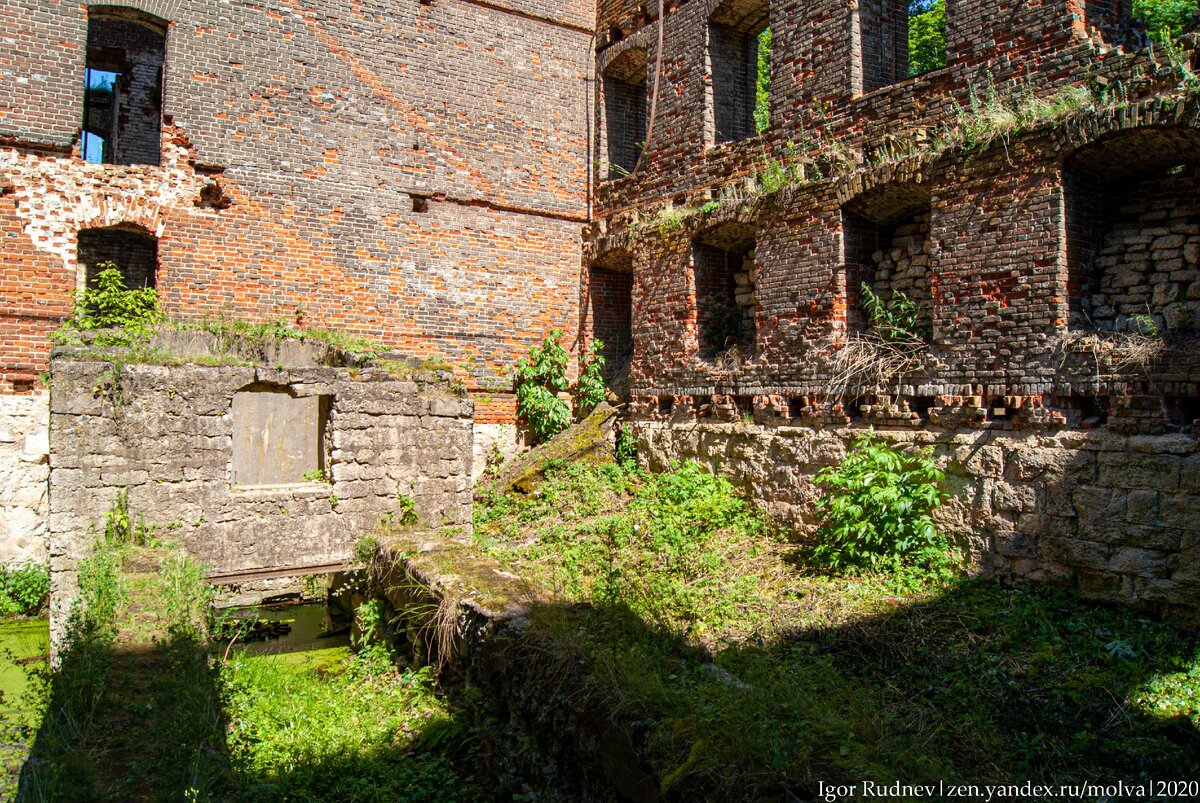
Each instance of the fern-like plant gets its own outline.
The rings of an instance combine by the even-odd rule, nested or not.
[[[859,437],[840,465],[823,469],[815,476],[815,482],[828,490],[817,504],[824,521],[817,533],[819,542],[813,554],[818,561],[835,570],[894,567],[905,561],[921,561],[943,551],[943,543],[932,518],[932,512],[942,503],[944,496],[938,485],[944,476],[933,460],[931,447],[905,454],[869,432]]]

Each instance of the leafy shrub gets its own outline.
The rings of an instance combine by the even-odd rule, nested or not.
[[[568,355],[559,343],[563,330],[553,329],[540,347],[534,347],[527,358],[518,359],[515,369],[515,378],[518,416],[528,425],[537,443],[546,440],[567,427],[571,421],[567,403],[559,397],[557,393],[568,390],[569,384],[566,374]]]
[[[88,331],[114,329],[120,331],[97,338],[98,345],[127,345],[147,337],[152,327],[164,319],[154,287],[128,289],[118,267],[114,262],[104,262],[97,265],[100,269],[94,280],[94,286],[85,288],[78,298],[73,316],[67,323],[67,330]]]
[[[921,324],[919,307],[901,291],[895,290],[886,302],[873,292],[870,286],[864,282],[859,288],[863,307],[871,324],[883,340],[893,343],[900,342],[911,342],[928,339],[929,334],[928,329]]]
[[[824,520],[817,533],[820,541],[813,554],[817,560],[835,570],[859,567],[873,569],[896,566],[905,560],[927,561],[942,550],[944,543],[938,534],[931,514],[942,502],[944,495],[937,486],[943,475],[933,461],[931,447],[905,454],[889,444],[877,440],[872,431],[860,437],[840,465],[823,469],[815,477],[816,483],[830,490],[817,503]]]
[[[44,609],[48,601],[49,593],[49,571],[48,566],[29,562],[0,566],[0,616],[35,615]]]
[[[595,339],[581,361],[580,377],[572,391],[576,418],[581,419],[590,413],[605,397],[606,387],[602,372],[605,365],[605,359],[601,353],[605,345],[599,339]]]

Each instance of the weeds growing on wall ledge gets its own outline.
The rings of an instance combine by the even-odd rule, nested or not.
[[[98,331],[94,344],[101,347],[134,345],[148,339],[154,326],[165,319],[154,287],[128,289],[118,266],[111,261],[98,264],[98,271],[91,286],[84,289],[77,298],[73,315],[53,336],[54,342],[61,344],[79,343],[79,332]]]

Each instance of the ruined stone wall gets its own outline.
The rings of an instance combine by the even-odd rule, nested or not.
[[[707,130],[716,79],[705,26],[749,0],[696,0],[667,4],[658,117],[642,170],[623,178],[596,173],[596,219],[586,234],[585,261],[599,266],[618,255],[633,265],[631,408],[654,466],[693,455],[722,468],[770,510],[803,527],[812,525],[812,473],[839,460],[852,433],[871,424],[895,438],[939,443],[963,499],[945,513],[949,526],[972,538],[980,567],[1027,580],[1065,576],[1090,594],[1169,612],[1195,609],[1193,475],[1200,416],[1200,360],[1193,306],[1200,282],[1193,240],[1200,145],[1200,107],[1182,69],[1166,66],[1131,23],[1128,3],[948,1],[946,67],[910,79],[903,74],[897,5],[888,0],[773,2],[769,124],[762,132],[714,145]],[[706,353],[707,246],[730,231],[749,232],[755,263],[737,289],[751,304],[753,341]],[[658,21],[614,0],[601,3],[600,71],[633,48],[645,48],[650,76],[659,62]],[[880,342],[858,291],[864,282],[885,302],[900,289],[919,307],[916,336],[900,347]],[[993,466],[957,454],[961,446],[998,443]],[[1185,37],[1181,59],[1194,70],[1200,63],[1195,37]],[[1155,324],[1136,337],[1127,322],[1140,312]],[[1027,469],[1029,460],[1055,468]]]
[[[976,568],[1015,582],[1055,582],[1073,585],[1087,598],[1124,604],[1157,613],[1185,627],[1200,627],[1200,451],[1200,442],[1185,435],[1125,436],[1102,430],[1044,433],[983,430],[880,432],[881,438],[899,445],[931,445],[947,475],[944,487],[953,497],[934,516],[945,531],[969,550]],[[815,502],[821,491],[811,481],[819,469],[838,463],[863,429],[784,426],[774,424],[695,422],[688,427],[643,421],[637,425],[639,453],[652,468],[665,468],[673,461],[696,460],[725,475],[774,516],[805,531],[815,525]]]
[[[76,561],[87,554],[119,492],[127,492],[130,518],[152,528],[158,540],[178,539],[185,550],[218,574],[305,568],[350,559],[354,540],[368,533],[384,516],[401,512],[399,494],[411,498],[423,520],[469,528],[471,516],[472,402],[428,378],[395,378],[380,369],[123,365],[56,358],[51,396],[50,441],[53,456],[49,479],[53,624],[59,628],[74,595]],[[264,472],[277,469],[293,437],[307,437],[320,458],[309,470],[270,485],[246,485],[247,463],[258,459]],[[242,398],[263,402],[263,395],[315,402],[308,406],[321,420],[283,411],[268,423],[241,418],[247,408]],[[328,482],[313,478],[322,470]]]
[[[23,395],[0,395],[0,563],[33,561],[44,564],[48,557],[48,544],[46,534],[46,517],[48,513],[47,480],[49,476],[47,394],[43,391],[37,394]]]

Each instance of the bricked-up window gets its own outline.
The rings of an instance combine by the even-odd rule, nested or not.
[[[607,174],[609,178],[618,178],[633,172],[645,143],[647,120],[647,58],[645,50],[635,48],[620,54],[604,71],[602,84],[603,94],[605,149],[608,167]]]
[[[756,281],[755,234],[753,228],[740,224],[731,223],[709,230],[692,242],[692,256],[699,349],[702,356],[711,357],[736,349],[744,356],[753,355],[755,346]]]
[[[322,476],[326,469],[325,446],[326,423],[329,415],[330,396],[297,396],[288,388],[269,385],[254,385],[234,394],[232,404],[233,446],[231,473],[231,485],[242,487],[288,485],[312,481]]]
[[[741,139],[757,133],[756,109],[760,109],[758,119],[765,128],[765,104],[760,104],[760,47],[767,51],[763,57],[763,74],[769,76],[770,34],[767,30],[769,6],[766,0],[727,0],[717,8],[709,21],[707,54],[708,90],[706,141],[711,144]],[[764,86],[761,94],[770,91]]]
[[[1127,332],[1194,333],[1200,329],[1200,202],[1200,132],[1187,129],[1156,128],[1116,135],[1080,151],[1067,161],[1064,171],[1064,196],[1068,302],[1071,328]]]
[[[870,92],[945,65],[946,60],[945,41],[946,0],[860,0],[854,10],[855,44],[852,75],[852,90],[857,94]]]
[[[610,380],[622,373],[628,365],[632,356],[632,262],[628,254],[621,252],[598,261],[589,268],[588,295],[588,312],[591,338],[601,340],[604,345],[602,353],[606,361],[605,378]]]
[[[89,10],[82,145],[82,156],[89,162],[127,165],[160,163],[161,147],[162,86],[167,23],[156,18],[127,8],[92,6]]]
[[[90,286],[103,265],[115,264],[120,271],[128,288],[155,287],[158,264],[158,240],[142,227],[128,226],[80,230],[77,236],[77,256],[79,264],[84,266],[87,281]]]
[[[906,184],[896,184],[877,188],[861,195],[843,207],[843,250],[846,302],[846,326],[848,331],[864,331],[870,326],[861,291],[863,283],[885,303],[891,302],[899,291],[919,308],[919,333],[928,334],[932,327],[931,241],[930,192],[924,187]]]

